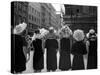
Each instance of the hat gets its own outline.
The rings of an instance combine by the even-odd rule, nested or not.
[[[16,25],[16,27],[14,29],[14,34],[19,34],[23,32],[25,30],[27,26],[27,24],[23,22],[22,24]]]
[[[95,33],[95,30],[94,29],[90,29],[89,32],[90,33]]]
[[[40,30],[35,30],[35,33],[38,34],[40,33]]]
[[[54,28],[52,27],[50,27],[49,30],[50,33],[54,33]]]
[[[95,33],[95,30],[94,29],[90,29],[88,33],[86,35],[87,38],[89,38],[89,34],[91,34]]]
[[[73,37],[76,41],[80,41],[84,39],[85,36],[83,30],[78,29],[74,31]]]
[[[68,36],[72,35],[72,30],[67,26],[63,26],[61,29],[61,34],[67,37],[70,37]]]
[[[52,27],[50,27],[49,30],[54,30],[54,28]]]
[[[43,28],[40,28],[42,29],[38,29],[40,30],[40,34],[43,36],[47,35],[49,32],[49,31]]]

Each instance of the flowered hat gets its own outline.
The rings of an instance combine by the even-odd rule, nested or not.
[[[75,30],[73,34],[73,38],[77,41],[79,41],[83,40],[85,36],[83,30],[78,29],[76,30]]]

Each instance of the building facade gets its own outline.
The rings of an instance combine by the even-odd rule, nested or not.
[[[41,23],[43,28],[48,28],[50,24],[51,18],[50,10],[47,3],[41,3],[41,17],[42,23]]]
[[[47,29],[50,27],[54,27],[56,30],[58,27],[58,21],[57,23],[58,19],[57,21],[56,11],[52,5],[51,3],[41,3],[41,15],[42,23],[42,27],[46,28]]]
[[[14,1],[15,2],[11,2],[11,25],[14,26],[18,25],[20,23],[24,22],[28,24],[28,2]]]
[[[77,29],[81,29],[85,31],[87,33],[89,30],[90,29],[92,28],[96,30],[97,32],[97,7],[95,6],[87,6],[73,5],[65,5],[65,13],[64,18],[63,18],[65,23],[70,25],[71,29],[73,30]]]
[[[56,21],[58,21],[56,17],[58,17],[56,15],[56,11],[52,5],[53,4],[47,3],[31,3],[33,2],[29,3],[28,10],[29,8],[28,15],[28,30],[29,34],[33,33],[36,29],[41,28],[46,28],[47,29],[52,26],[52,27],[57,28],[58,23],[57,25],[58,22]]]
[[[36,3],[30,2],[28,8],[29,9],[28,14],[28,32],[31,33],[32,33],[37,29],[41,27],[41,8],[40,3]]]
[[[52,5],[50,4],[51,9],[50,13],[51,11],[51,25],[56,29],[58,29],[58,23],[57,20],[58,22],[57,17],[56,11]]]
[[[61,24],[61,14],[56,14],[56,19],[57,17],[56,21],[57,19],[57,29],[60,29],[62,27]]]

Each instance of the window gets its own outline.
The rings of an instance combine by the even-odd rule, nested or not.
[[[36,19],[36,24],[37,22],[37,17]]]
[[[16,25],[16,16],[15,14],[14,18],[13,22],[14,20],[14,25]]]
[[[32,12],[32,8],[33,7],[29,6],[29,11]]]
[[[39,13],[38,11],[38,15],[39,17]]]
[[[36,11],[35,9],[35,13],[36,15]]]
[[[29,23],[29,29],[31,24],[32,23]]]
[[[33,17],[33,22],[34,20],[34,15]]]
[[[34,29],[34,25],[32,23],[32,29]]]
[[[37,9],[36,11],[36,16],[37,14]]]
[[[33,21],[33,15],[31,20]]]
[[[40,16],[40,13],[38,11],[38,16]]]
[[[39,18],[40,16],[40,11],[39,13]]]
[[[33,21],[33,15],[31,20]]]
[[[77,9],[76,12],[79,13],[80,11],[81,10]]]
[[[19,23],[22,23],[22,18],[23,17],[19,16]]]
[[[33,24],[29,23],[29,28],[32,29],[32,25]]]
[[[29,15],[29,19],[31,19],[31,15]]]
[[[39,21],[37,17],[37,24],[39,24]]]
[[[37,22],[38,22],[39,25],[39,18]]]
[[[32,13],[34,13],[34,8],[32,8]]]
[[[36,10],[34,8],[34,14],[36,14]]]
[[[22,7],[21,8],[21,3],[20,4],[19,2],[18,7],[20,11]]]
[[[36,23],[36,18],[34,16],[34,20]]]
[[[38,17],[38,10],[36,14]]]
[[[36,15],[38,15],[38,11],[36,11]]]
[[[14,2],[14,7],[17,8],[17,2]]]
[[[38,20],[39,22],[40,25],[40,19]]]
[[[24,16],[23,21],[24,22],[26,22],[26,18]]]
[[[88,6],[84,6],[83,8],[83,12],[87,14],[88,12],[89,14],[89,7]]]
[[[29,8],[29,12],[31,8],[31,7],[30,5]]]

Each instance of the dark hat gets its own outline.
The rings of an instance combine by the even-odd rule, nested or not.
[[[35,30],[35,33],[38,34],[41,32],[39,30]]]

